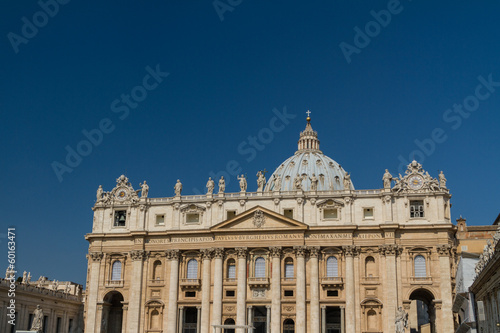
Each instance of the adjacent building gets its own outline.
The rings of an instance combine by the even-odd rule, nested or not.
[[[85,306],[85,333],[135,332],[168,333],[214,332],[213,325],[251,325],[254,333],[269,332],[330,333],[393,332],[402,324],[396,315],[400,307],[407,312],[412,332],[451,333],[455,331],[452,310],[456,251],[455,228],[450,219],[450,195],[444,174],[435,179],[415,161],[409,164],[404,176],[393,178],[388,171],[380,173],[382,189],[355,189],[349,173],[320,150],[320,143],[308,117],[305,130],[300,133],[297,151],[278,166],[268,179],[263,171],[257,174],[255,183],[240,175],[240,193],[225,193],[225,180],[208,180],[206,195],[183,195],[180,180],[175,186],[175,195],[171,197],[148,198],[149,185],[144,184],[136,191],[125,175],[118,178],[115,188],[107,193],[99,186],[94,211],[92,232],[86,235],[89,245],[87,287]]]

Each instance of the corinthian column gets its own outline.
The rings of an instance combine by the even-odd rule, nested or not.
[[[346,322],[346,333],[356,333],[355,319],[355,292],[354,269],[354,264],[353,257],[356,255],[357,249],[355,246],[345,246],[343,248],[345,256],[346,264],[346,279],[345,283],[346,289],[346,310],[345,314],[348,319]]]
[[[310,247],[309,250],[311,266],[310,277],[310,285],[311,299],[310,304],[311,308],[310,323],[311,333],[320,333],[320,315],[319,292],[319,271],[318,258],[320,247]]]
[[[386,302],[383,308],[387,308],[386,315],[385,326],[387,331],[395,331],[395,320],[397,305],[397,299],[398,295],[397,291],[396,264],[396,256],[399,250],[397,245],[386,245],[380,247],[380,253],[385,255],[386,275],[385,279],[384,292]]]
[[[281,327],[281,269],[281,264],[280,260],[281,254],[281,247],[271,247],[270,252],[272,259],[272,272],[271,289],[272,287],[271,296],[272,300],[271,315],[271,332],[279,332]]]
[[[209,333],[210,325],[210,300],[211,278],[210,272],[211,266],[211,256],[214,249],[203,249],[201,250],[203,262],[202,281],[202,293],[201,316],[201,333]]]
[[[246,266],[247,248],[236,248],[238,260],[238,267],[237,290],[237,316],[236,325],[245,325],[246,309],[246,291],[247,287],[246,282],[247,282],[246,271]],[[237,332],[244,333],[244,329],[237,329]]]
[[[132,261],[131,283],[129,303],[128,320],[127,326],[129,331],[134,332],[139,332],[140,322],[141,296],[142,292],[143,272],[143,261],[146,256],[145,252],[141,250],[130,251],[130,254]]]
[[[213,253],[214,261],[214,278],[213,301],[213,305],[212,324],[217,325],[221,325],[222,309],[223,283],[223,253],[224,253],[222,248],[216,248]],[[222,329],[217,328],[215,333],[220,333]]]
[[[440,274],[440,290],[442,302],[440,324],[440,332],[447,333],[454,333],[453,315],[452,308],[453,303],[452,298],[451,276],[450,263],[450,252],[452,248],[450,245],[443,245],[437,247],[437,251],[439,256]]]
[[[97,306],[99,286],[100,266],[103,254],[98,252],[91,252],[88,256],[89,261],[91,261],[90,268],[90,273],[88,289],[88,304],[86,304],[87,311],[87,315],[85,327],[87,332],[94,333],[96,332],[96,320]]]
[[[295,251],[297,264],[296,295],[296,333],[306,333],[306,297],[305,274],[305,257],[306,251],[304,246],[294,246]]]
[[[169,291],[168,314],[168,323],[167,332],[176,332],[177,324],[177,303],[178,295],[179,261],[179,250],[168,250],[167,253],[168,258],[170,261],[170,276]],[[182,320],[182,318],[179,319]]]

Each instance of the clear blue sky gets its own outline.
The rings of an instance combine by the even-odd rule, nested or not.
[[[98,184],[108,191],[114,187],[116,178],[125,172],[135,187],[147,179],[152,197],[172,196],[175,179],[182,179],[185,195],[203,191],[210,172],[225,170],[228,162],[234,160],[250,178],[249,191],[257,188],[252,176],[260,169],[273,170],[296,150],[297,137],[305,125],[305,110],[312,110],[312,127],[319,132],[322,150],[350,172],[356,189],[380,188],[385,167],[395,176],[401,161],[419,149],[415,140],[426,144],[416,157],[433,176],[444,169],[452,195],[452,219],[462,215],[472,224],[491,224],[500,211],[498,190],[500,186],[499,167],[500,49],[499,2],[432,1],[370,1],[288,2],[232,1],[236,6],[224,7],[228,0],[218,1],[219,14],[211,1],[114,1],[95,2],[73,1],[48,8],[53,17],[39,13],[42,9],[36,1],[5,1],[0,4],[1,76],[0,87],[2,179],[0,237],[5,237],[7,226],[16,226],[18,271],[30,270],[35,279],[42,274],[54,279],[85,283],[87,242],[83,238],[92,228],[92,209]],[[88,153],[83,132],[98,128],[100,124],[110,131],[81,161],[72,160],[72,173],[64,172],[59,179],[53,169],[54,161],[66,165],[67,146]],[[273,109],[284,111],[296,117],[269,138]],[[267,142],[252,154],[248,137],[260,134]],[[0,238],[3,254],[1,269],[7,267],[6,238]],[[159,75],[145,79],[150,91],[143,89],[143,78],[158,66]],[[233,176],[226,187],[229,192],[238,190]],[[466,103],[471,112],[452,107]],[[132,92],[139,101],[125,100]],[[435,130],[439,140],[431,139]]]

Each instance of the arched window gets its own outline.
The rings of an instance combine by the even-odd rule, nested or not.
[[[283,332],[286,333],[293,333],[295,332],[294,325],[294,321],[291,319],[285,319],[283,323]]]
[[[231,258],[227,260],[227,278],[231,279],[235,279],[236,277],[236,264],[234,259]]]
[[[230,318],[229,318],[224,321],[224,325],[235,325],[235,323],[234,319]],[[230,329],[226,328],[225,330],[224,328],[224,333],[234,333],[235,331],[235,329]]]
[[[367,326],[368,330],[372,331],[373,330],[378,330],[378,320],[376,312],[372,309],[370,309],[367,314]]]
[[[257,257],[255,261],[255,277],[258,278],[264,278],[265,276],[265,259],[262,257]]]
[[[365,276],[368,277],[375,277],[377,276],[377,272],[375,260],[372,256],[368,256],[365,260]]]
[[[111,280],[113,281],[117,281],[121,280],[121,275],[122,265],[120,261],[119,260],[115,260],[112,265],[112,269]]]
[[[187,279],[197,279],[198,277],[198,261],[195,259],[190,259],[187,264]]]
[[[153,310],[151,313],[150,325],[150,329],[159,329],[160,327],[160,315],[158,311],[157,310]]]
[[[158,260],[154,262],[153,267],[153,280],[161,280],[162,278],[162,273],[161,271],[162,265],[161,261]]]
[[[288,257],[285,260],[285,278],[293,278],[294,276],[294,263],[292,258]]]
[[[421,255],[417,255],[414,259],[414,271],[415,277],[425,277],[427,276],[426,271],[426,261],[425,257]]]
[[[338,277],[338,261],[336,257],[332,256],[331,256],[327,258],[326,265],[326,269],[327,277]]]

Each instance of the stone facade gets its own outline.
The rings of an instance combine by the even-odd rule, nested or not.
[[[297,154],[274,172],[272,185],[259,183],[258,192],[247,192],[246,179],[238,193],[213,192],[211,182],[206,195],[181,195],[182,184],[177,182],[174,197],[150,198],[134,189],[125,176],[118,177],[116,187],[110,192],[98,191],[92,233],[86,235],[89,244],[86,308],[86,333],[125,332],[213,332],[211,324],[254,325],[254,332],[349,332],[396,332],[396,311],[400,306],[408,313],[414,300],[421,301],[426,327],[433,332],[454,333],[452,307],[456,249],[454,239],[456,228],[450,221],[450,194],[445,184],[432,177],[415,161],[410,164],[405,175],[395,178],[384,174],[383,189],[354,190],[348,173],[327,157],[315,158],[321,151],[308,119],[306,130],[302,133]],[[293,163],[302,163],[301,175],[297,171]],[[282,183],[289,187],[282,191]]]
[[[39,304],[44,314],[44,332],[49,333],[53,332],[64,333],[79,333],[83,332],[83,298],[81,285],[69,282],[48,281],[42,277],[37,281],[29,283],[25,281],[21,282],[15,282],[15,297],[9,297],[11,280],[7,279],[0,279],[0,332],[12,333],[18,330],[28,330],[31,328],[33,313]],[[15,327],[8,322],[11,318],[9,318],[10,310],[8,309],[11,299],[15,299],[15,323]]]

